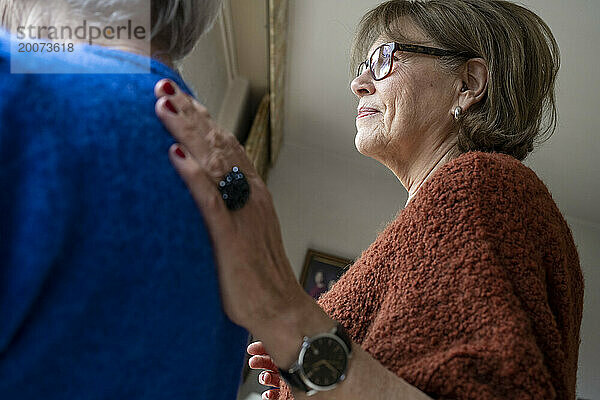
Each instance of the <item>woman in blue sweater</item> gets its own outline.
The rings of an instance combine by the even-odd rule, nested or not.
[[[21,59],[10,47],[19,43],[19,33],[40,41],[35,26],[62,25],[108,25],[115,21],[136,19],[150,2],[143,0],[0,1],[0,15],[5,31],[0,29],[0,233],[0,399],[184,399],[235,398],[247,339],[246,331],[232,323],[222,311],[212,249],[204,223],[182,182],[170,166],[165,152],[174,141],[155,117],[153,89],[156,82],[167,77],[189,92],[180,75],[169,66],[187,54],[215,19],[221,0],[152,1],[152,22],[147,32],[151,39],[153,60],[130,40],[107,40],[100,46],[74,42],[74,52],[32,53]],[[43,71],[72,73],[38,74]],[[223,379],[231,384],[222,386]]]

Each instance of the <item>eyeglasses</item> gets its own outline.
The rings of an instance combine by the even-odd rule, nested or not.
[[[368,67],[374,80],[379,81],[387,77],[391,73],[393,64],[393,55],[396,51],[400,51],[423,54],[435,56],[466,56],[466,52],[458,52],[436,48],[424,46],[408,44],[402,44],[395,42],[390,42],[381,45],[373,51],[369,59],[361,63],[358,68],[357,77],[363,74]]]

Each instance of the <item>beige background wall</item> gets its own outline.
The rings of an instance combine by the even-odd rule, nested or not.
[[[180,69],[185,80],[192,88],[202,103],[215,115],[219,112],[229,85],[229,80],[225,58],[225,46],[218,22],[215,27],[199,41],[193,52],[184,60]]]

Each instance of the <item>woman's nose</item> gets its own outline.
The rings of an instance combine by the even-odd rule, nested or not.
[[[371,76],[368,69],[360,75],[355,78],[351,83],[351,89],[354,94],[359,98],[368,95],[372,95],[375,91],[375,87]]]

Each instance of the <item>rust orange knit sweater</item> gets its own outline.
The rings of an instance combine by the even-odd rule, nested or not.
[[[413,199],[383,231],[334,287],[320,299],[320,304],[330,316],[343,324],[357,343],[390,370],[435,399],[574,399],[583,295],[583,279],[576,250],[570,230],[547,189],[532,170],[510,156],[494,153],[469,152],[445,164],[426,181]],[[281,393],[281,399],[292,398],[285,385]]]

